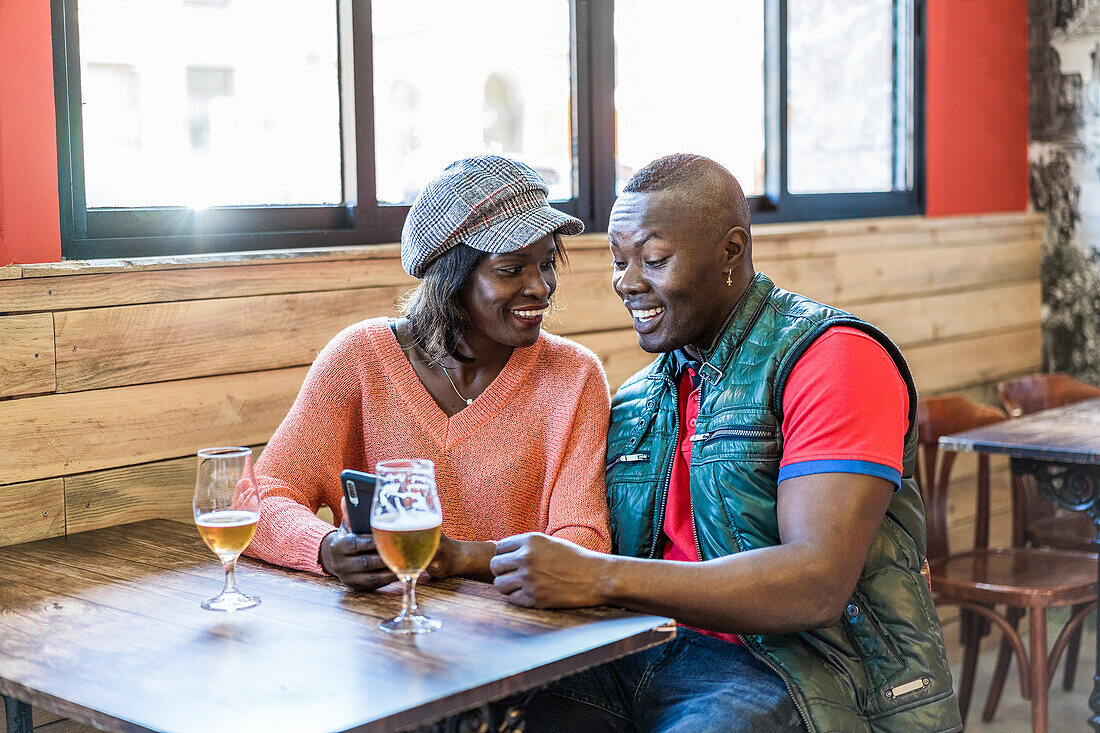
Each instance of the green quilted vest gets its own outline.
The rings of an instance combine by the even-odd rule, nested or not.
[[[876,338],[893,357],[909,389],[910,415],[904,450],[902,481],[867,555],[866,565],[841,621],[832,626],[794,634],[745,636],[746,645],[785,680],[810,731],[849,733],[857,731],[957,731],[962,727],[938,620],[927,583],[921,573],[925,553],[923,504],[912,476],[916,452],[916,391],[910,372],[897,347],[881,332],[850,314],[775,287],[766,276],[757,274],[700,370],[702,386],[690,468],[690,487],[700,559],[707,560],[780,543],[776,509],[779,466],[782,453],[782,389],[797,359],[824,330],[837,324],[857,328]],[[674,452],[679,437],[675,360],[666,353],[626,382],[614,397],[608,444],[607,484],[616,553],[656,558]]]

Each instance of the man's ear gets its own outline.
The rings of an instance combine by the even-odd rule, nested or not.
[[[735,226],[728,230],[725,236],[727,263],[730,266],[735,268],[747,260],[748,257],[750,238],[747,230],[739,226]]]

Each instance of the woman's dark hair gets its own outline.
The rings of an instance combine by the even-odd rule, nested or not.
[[[448,356],[464,362],[471,360],[456,352],[458,336],[468,330],[471,324],[469,315],[461,296],[461,291],[472,273],[487,254],[463,244],[458,244],[428,264],[423,276],[414,290],[409,293],[400,305],[408,321],[410,338],[431,358],[438,361]],[[556,263],[566,259],[560,234],[554,233]]]

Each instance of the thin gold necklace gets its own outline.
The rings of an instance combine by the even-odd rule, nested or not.
[[[442,362],[436,362],[444,372],[452,386],[457,396],[465,402],[467,406],[471,405],[474,400],[471,398],[465,398],[458,389],[456,384],[450,375],[449,370]]]
[[[423,360],[419,359],[417,360],[429,365],[437,365],[441,368],[451,384],[453,389],[458,397],[465,402],[467,406],[470,406],[474,400],[471,398],[465,398],[459,391],[456,384],[449,374],[449,370],[441,361],[433,359]],[[415,350],[415,345],[404,346],[399,343],[400,347],[410,359]]]

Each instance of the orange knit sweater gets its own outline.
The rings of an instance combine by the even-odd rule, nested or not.
[[[566,339],[543,333],[533,346],[515,349],[499,375],[470,406],[448,418],[422,385],[385,319],[372,319],[349,327],[335,337],[317,357],[292,408],[255,464],[261,499],[261,516],[256,534],[246,553],[276,564],[319,573],[318,555],[321,539],[334,528],[314,514],[322,504],[329,506],[339,522],[342,491],[339,475],[343,468],[372,471],[376,462],[389,458],[419,457],[434,460],[443,517],[442,531],[454,539],[486,541],[528,531],[542,531],[599,551],[611,550],[604,477],[606,440],[609,417],[609,388],[601,364],[591,351]]]

